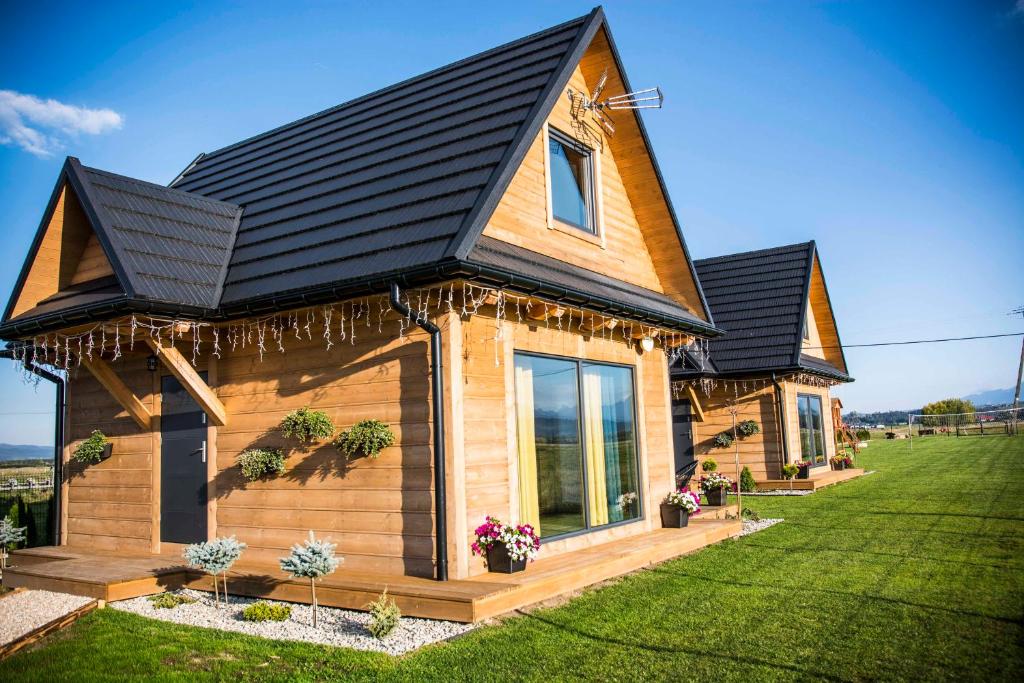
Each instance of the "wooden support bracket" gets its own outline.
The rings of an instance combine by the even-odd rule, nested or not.
[[[693,417],[695,417],[697,421],[703,422],[705,418],[703,409],[699,399],[692,385],[687,384],[687,390],[693,412]]]
[[[164,365],[179,381],[186,390],[204,411],[215,426],[223,426],[227,424],[227,413],[224,405],[191,365],[175,347],[161,347],[157,341],[148,337],[144,340]]]
[[[141,401],[124,383],[117,375],[107,362],[97,356],[90,359],[83,355],[81,362],[128,413],[142,429],[149,431],[151,427],[151,413]]]
[[[551,317],[557,317],[565,314],[566,310],[565,308],[544,302],[532,301],[527,316],[530,320],[542,321]]]
[[[592,333],[597,332],[605,328],[610,329],[614,329],[619,321],[614,318],[604,317],[597,314],[591,314],[590,319],[584,321],[582,325],[583,329]]]

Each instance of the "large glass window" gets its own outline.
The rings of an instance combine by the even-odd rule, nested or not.
[[[797,398],[801,447],[801,455],[804,460],[812,462],[816,464],[825,462],[826,456],[822,417],[822,405],[820,396],[813,395],[799,394]]]
[[[571,138],[549,128],[549,148],[552,213],[554,219],[592,233],[596,233],[593,206],[593,170],[592,151]]]
[[[633,377],[631,368],[516,353],[515,370],[521,518],[537,527],[543,539],[639,518],[641,513],[639,496]]]

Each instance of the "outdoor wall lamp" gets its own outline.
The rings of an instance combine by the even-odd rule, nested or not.
[[[644,336],[640,342],[640,346],[644,353],[651,352],[654,348],[654,339],[650,336]]]
[[[158,360],[156,356],[151,353],[146,359],[146,367],[149,372],[156,372],[158,364]]]

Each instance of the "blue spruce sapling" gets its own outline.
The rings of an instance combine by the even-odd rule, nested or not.
[[[318,606],[315,589],[315,582],[324,576],[333,573],[342,562],[342,558],[336,556],[334,551],[337,546],[326,540],[316,540],[312,529],[306,542],[292,546],[290,555],[280,559],[281,569],[296,578],[309,578],[311,587],[311,603],[313,614],[313,627],[317,628],[317,610]]]

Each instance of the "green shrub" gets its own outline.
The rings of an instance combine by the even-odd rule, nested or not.
[[[717,470],[717,462],[711,458],[707,458],[702,462],[701,467],[703,472],[707,473],[712,472]]]
[[[400,610],[394,601],[387,596],[386,589],[377,600],[368,604],[371,620],[367,628],[374,637],[382,639],[389,635],[397,626],[401,617]]]
[[[71,456],[71,459],[77,462],[88,464],[92,464],[100,462],[103,458],[104,452],[108,441],[104,434],[98,430],[94,430],[91,435],[76,447]]]
[[[173,593],[163,593],[152,595],[147,598],[156,609],[172,609],[182,604],[190,604],[197,601],[193,598],[189,597],[185,595]]]
[[[280,427],[284,435],[289,438],[293,438],[304,444],[312,443],[330,438],[334,433],[335,427],[329,416],[324,411],[310,410],[307,406],[287,414],[282,421]]]
[[[243,476],[250,481],[255,481],[268,474],[282,474],[285,470],[285,458],[283,452],[279,449],[265,449],[255,448],[243,451],[239,457],[239,463]]]
[[[737,430],[741,437],[747,437],[760,433],[761,431],[760,425],[754,420],[745,420],[737,423]]]
[[[860,441],[869,441],[871,436],[869,430],[865,429],[860,429],[856,431],[856,438]]]
[[[782,473],[784,478],[791,480],[796,477],[799,471],[799,467],[795,464],[790,463],[782,466]]]
[[[714,446],[717,448],[727,448],[733,444],[734,440],[733,435],[726,431],[723,431],[714,437]]]
[[[740,479],[740,490],[743,492],[751,492],[756,491],[756,486],[754,478],[748,466],[744,466],[742,469]]]
[[[242,611],[242,616],[245,621],[255,622],[272,621],[284,621],[290,618],[291,614],[291,608],[289,605],[259,601],[248,606]]]
[[[336,447],[348,457],[354,457],[362,455],[372,458],[378,457],[381,450],[394,444],[395,435],[387,424],[378,420],[372,419],[360,421],[348,430],[342,432],[334,442]]]

